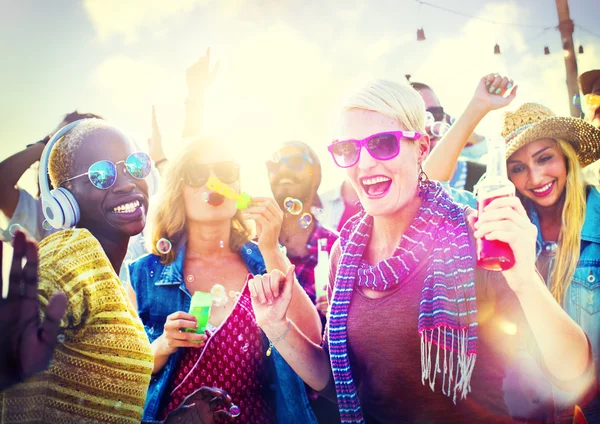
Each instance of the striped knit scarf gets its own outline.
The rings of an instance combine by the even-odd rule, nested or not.
[[[421,368],[423,385],[427,381],[433,391],[437,373],[442,373],[442,393],[453,398],[455,404],[457,395],[464,399],[470,390],[470,380],[476,358],[477,332],[477,315],[471,242],[462,207],[454,203],[438,183],[431,183],[426,191],[418,214],[403,236],[393,256],[372,267],[364,264],[363,255],[372,232],[373,218],[363,212],[356,215],[343,228],[340,237],[342,252],[338,268],[329,320],[329,350],[342,423],[360,423],[364,422],[355,384],[351,372],[347,349],[347,322],[349,306],[355,285],[379,291],[394,289],[422,261],[429,262],[427,276],[423,284],[418,322],[418,330],[421,341]],[[440,346],[443,353],[443,366],[440,359]],[[434,358],[432,354],[432,344],[436,345]]]

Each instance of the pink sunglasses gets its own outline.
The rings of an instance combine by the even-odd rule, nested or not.
[[[390,131],[374,134],[362,140],[346,140],[336,141],[327,147],[332,156],[336,165],[342,168],[346,168],[354,166],[360,160],[360,153],[363,146],[367,149],[368,153],[376,160],[390,160],[397,156],[400,152],[400,139],[406,139],[415,140],[421,137],[420,133],[412,131]]]

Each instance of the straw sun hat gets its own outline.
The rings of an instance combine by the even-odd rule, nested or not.
[[[507,143],[506,154],[507,159],[515,152],[529,143],[543,138],[560,139],[570,142],[576,153],[583,168],[600,158],[600,130],[579,118],[567,117],[558,117],[549,109],[539,104],[533,103],[525,103],[514,112],[506,112],[502,134]]]

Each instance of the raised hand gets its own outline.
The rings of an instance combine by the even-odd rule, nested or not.
[[[152,135],[148,140],[149,154],[151,159],[156,163],[158,163],[166,158],[163,148],[161,135],[156,116],[155,106],[153,104],[152,109]]]
[[[484,238],[488,240],[498,240],[509,244],[514,253],[515,264],[511,269],[502,272],[506,277],[510,274],[519,275],[529,275],[536,270],[536,252],[537,228],[530,220],[519,198],[514,196],[495,199],[483,209],[474,225],[475,231],[474,236],[479,239]],[[519,278],[513,279],[507,279],[511,288],[515,293],[524,288],[529,282]]]
[[[253,308],[257,323],[261,329],[271,326],[276,326],[287,320],[287,312],[292,299],[293,287],[295,278],[294,273],[295,268],[292,264],[288,269],[285,275],[280,270],[274,270],[270,273],[256,276],[248,281],[248,285],[250,290]]]
[[[182,404],[175,410],[168,414],[167,418],[165,419],[164,424],[178,423],[179,424],[210,424],[214,423],[216,419],[223,420],[227,422],[234,422],[234,416],[229,410],[233,405],[231,397],[224,391],[220,389],[203,386],[185,398]],[[218,407],[223,407],[224,409],[215,410]]]
[[[277,203],[273,198],[258,197],[252,199],[252,205],[246,210],[244,215],[246,219],[251,219],[255,221],[256,225],[259,249],[265,254],[270,249],[279,249],[279,237],[283,220],[283,212]]]
[[[54,352],[60,327],[60,322],[67,308],[67,301],[64,293],[57,293],[50,299],[45,311],[45,320],[40,323],[40,307],[38,297],[38,262],[36,243],[26,240],[25,233],[19,232],[14,237],[14,250],[7,297],[0,300],[0,391],[46,369],[49,364]],[[2,292],[3,280],[0,272],[0,292]],[[2,243],[0,243],[0,265],[2,262]],[[25,266],[21,266],[24,258],[28,259]]]
[[[186,72],[186,78],[188,89],[191,93],[197,94],[198,92],[202,92],[211,85],[215,78],[218,70],[219,63],[217,62],[213,70],[210,70],[210,48],[208,48],[205,55],[200,57],[197,62],[188,68]]]
[[[164,332],[159,338],[161,342],[159,354],[171,354],[176,352],[178,348],[182,347],[195,348],[203,348],[207,339],[207,334],[198,334],[184,331],[186,328],[193,329],[197,329],[197,319],[191,314],[179,311],[168,316],[164,326]]]
[[[472,101],[489,111],[499,109],[508,105],[513,101],[516,96],[518,86],[514,84],[513,80],[507,77],[503,77],[498,74],[488,74],[479,80],[477,87],[473,96]]]

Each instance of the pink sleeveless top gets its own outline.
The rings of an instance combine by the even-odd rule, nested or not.
[[[168,413],[180,406],[184,398],[203,386],[214,387],[225,390],[240,409],[240,416],[235,419],[239,423],[275,423],[275,414],[263,394],[265,388],[268,384],[265,363],[267,346],[263,343],[261,329],[257,326],[252,306],[247,282],[231,313],[213,333],[207,332],[209,336],[204,349],[184,348],[174,373],[174,379],[168,387],[169,399],[159,415],[163,421]],[[231,297],[228,301],[237,301]]]

